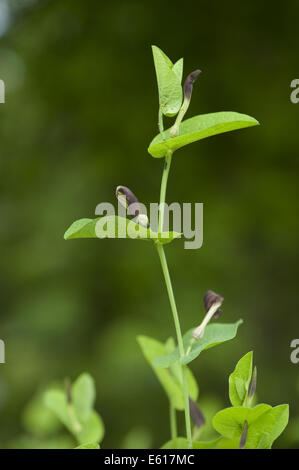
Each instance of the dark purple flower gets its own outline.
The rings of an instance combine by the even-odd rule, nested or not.
[[[190,101],[192,93],[193,85],[201,72],[199,69],[197,69],[189,74],[186,79],[184,85],[184,98],[189,101]]]
[[[221,304],[224,300],[224,297],[220,296],[222,295],[217,294],[211,290],[209,290],[205,293],[203,301],[204,300],[205,311],[207,312],[210,310],[211,306],[217,302]],[[222,312],[222,311],[219,307],[212,318],[216,318],[215,319],[219,317]]]

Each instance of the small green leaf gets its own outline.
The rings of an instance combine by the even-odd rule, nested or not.
[[[144,336],[138,336],[137,340],[140,346],[144,356],[152,368],[154,372],[165,391],[168,397],[172,402],[174,407],[179,410],[184,410],[184,401],[183,388],[180,367],[178,371],[175,365],[168,370],[154,367],[152,362],[156,357],[167,353],[171,345],[169,341],[165,344],[162,343],[152,338]],[[188,369],[187,373],[189,390],[189,395],[195,402],[198,397],[198,387],[195,379],[191,371]]]
[[[93,378],[88,374],[84,373],[75,381],[71,388],[71,403],[68,403],[66,394],[63,390],[53,389],[48,390],[44,396],[44,403],[60,420],[66,427],[77,439],[79,443],[83,444],[89,442],[100,442],[104,434],[104,426],[101,417],[93,408],[95,397],[95,390]]]
[[[88,416],[88,418],[83,423],[82,430],[77,434],[77,438],[79,442],[83,444],[87,442],[101,442],[104,435],[104,425],[102,419],[98,413],[93,409]]]
[[[89,415],[93,408],[96,394],[94,381],[92,377],[86,373],[82,373],[74,383],[72,387],[72,400],[76,413],[78,420],[84,422],[87,420]]]
[[[170,129],[164,131],[164,136],[158,134],[152,141],[148,149],[148,151],[153,157],[160,158],[165,156],[168,150],[174,151],[193,142],[215,135],[238,129],[254,126],[259,124],[257,120],[247,115],[234,112],[218,112],[216,113],[212,113],[200,115],[191,118],[184,121],[180,124],[179,133],[177,137],[170,138]]]
[[[53,412],[46,407],[44,403],[44,392],[38,392],[29,402],[26,406],[22,414],[22,423],[25,429],[32,435],[40,437],[52,435],[57,434],[58,430],[62,427],[62,423]]]
[[[243,406],[246,400],[251,379],[252,373],[252,367],[253,353],[249,352],[244,356],[240,359],[236,366],[234,371],[230,374],[229,379],[229,396],[232,406]]]
[[[253,449],[257,448],[264,449],[271,448],[274,441],[282,432],[287,425],[289,416],[288,405],[280,405],[273,408],[269,405],[264,404],[260,404],[253,408],[239,407],[226,408],[217,413],[213,420],[213,426],[224,438],[235,440],[240,440],[245,419],[248,423],[248,429],[245,449]]]
[[[160,109],[165,116],[173,116],[177,114],[181,106],[183,96],[181,83],[183,67],[183,59],[181,59],[173,65],[173,64],[163,51],[156,46],[152,46],[153,55],[158,85]]]
[[[174,231],[166,232],[155,232],[148,228],[143,227],[143,226],[123,217],[115,216],[110,215],[93,219],[81,219],[74,222],[65,233],[64,237],[66,240],[80,238],[126,238],[157,241],[162,244],[166,244],[169,243],[175,239],[181,237],[180,233]]]
[[[86,443],[88,444],[83,444],[76,447],[75,449],[100,449],[100,447],[98,443]]]
[[[229,324],[219,324],[221,323],[210,324],[205,328],[204,337],[194,342],[188,355],[185,355],[181,361],[178,348],[177,348],[170,354],[153,359],[153,366],[163,368],[168,367],[177,362],[181,362],[181,364],[187,364],[194,360],[202,351],[232,339],[236,336],[238,326],[244,322],[240,320],[235,323]],[[186,333],[183,338],[184,350],[187,351],[192,335],[194,328]]]
[[[63,424],[67,427],[69,431],[73,433],[75,432],[71,422],[69,414],[67,410],[67,400],[66,395],[63,391],[59,390],[50,390],[45,393],[45,403],[48,408],[53,411]]]
[[[186,438],[181,437],[177,437],[177,438],[171,440],[165,443],[161,448],[162,449],[188,449],[188,442]]]

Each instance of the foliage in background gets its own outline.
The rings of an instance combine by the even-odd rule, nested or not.
[[[99,5],[95,0],[86,3],[76,0],[41,2],[15,2],[22,8],[9,12],[9,21],[0,41],[0,76],[6,82],[6,104],[0,106],[1,130],[1,255],[0,302],[1,320],[0,337],[6,341],[7,364],[0,367],[0,447],[38,446],[44,439],[36,429],[34,439],[20,415],[34,399],[36,392],[58,378],[78,376],[82,370],[89,370],[98,385],[97,404],[108,429],[119,423],[113,434],[105,436],[105,446],[132,447],[132,441],[143,447],[156,447],[169,438],[167,400],[163,398],[132,338],[138,334],[167,339],[169,334],[168,307],[150,245],[123,240],[117,245],[107,239],[107,249],[97,251],[94,240],[86,241],[88,248],[75,243],[67,246],[60,237],[66,222],[87,214],[93,218],[95,205],[102,200],[112,201],[111,189],[117,181],[133,182],[146,201],[152,200],[157,173],[157,161],[142,158],[149,130],[155,134],[156,102],[148,43],[155,41],[172,54],[184,55],[191,67],[199,57],[203,72],[201,79],[204,93],[194,93],[192,107],[205,114],[211,109],[241,109],[250,114],[256,114],[263,123],[263,132],[227,134],[188,148],[184,158],[177,158],[169,190],[169,200],[204,201],[204,245],[194,256],[182,251],[180,243],[170,245],[171,265],[176,267],[174,282],[178,289],[179,303],[184,305],[183,330],[194,323],[201,295],[211,284],[226,297],[226,320],[232,322],[241,316],[246,319],[246,327],[239,330],[240,339],[221,351],[211,350],[201,362],[192,364],[193,376],[201,378],[201,408],[223,409],[224,378],[243,351],[253,348],[264,375],[259,385],[259,397],[270,403],[290,402],[292,411],[290,425],[275,446],[298,446],[298,421],[297,367],[289,362],[289,344],[297,327],[297,288],[298,264],[296,258],[298,224],[297,213],[297,128],[298,108],[289,102],[289,81],[297,67],[298,57],[296,47],[298,6],[295,2],[271,9],[255,0],[245,6],[237,2],[218,6],[217,13],[212,5],[192,3],[192,14],[184,15],[168,1],[159,4],[159,16],[154,4],[131,1]],[[174,35],[174,27],[177,23],[188,34]],[[71,447],[77,444],[66,434],[60,437]],[[126,420],[118,420],[126,408]],[[227,24],[235,35],[227,34]]]

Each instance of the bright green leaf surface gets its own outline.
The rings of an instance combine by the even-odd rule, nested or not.
[[[181,234],[177,232],[164,232],[158,233],[153,231],[149,228],[146,228],[128,219],[117,216],[106,216],[93,219],[81,219],[74,222],[65,233],[64,237],[66,240],[78,238],[125,238],[158,241],[163,244],[169,243],[176,238],[180,238]]]
[[[248,424],[248,430],[246,444],[245,448],[250,449],[258,448],[262,449],[266,449],[271,447],[275,439],[282,433],[288,422],[288,418],[289,414],[288,405],[280,405],[273,408],[269,405],[264,404],[260,404],[253,408],[237,407],[227,408],[217,413],[213,420],[213,426],[224,438],[235,440],[239,440],[241,436],[244,421],[247,420]]]
[[[170,440],[164,444],[161,448],[162,449],[188,449],[188,443],[186,438],[181,437],[177,437],[177,438]]]
[[[83,444],[79,446],[78,446],[74,449],[100,449],[100,448],[99,444],[95,443],[89,443],[87,444]]]
[[[168,369],[162,369],[153,366],[152,362],[155,358],[168,352],[171,346],[169,340],[166,345],[152,338],[144,336],[139,336],[137,339],[144,356],[150,365],[165,391],[168,397],[172,402],[174,407],[179,410],[184,410],[184,400],[182,382],[180,371],[175,366]],[[187,374],[188,378],[189,394],[194,401],[196,401],[198,397],[198,387],[195,379],[191,371],[188,368]]]
[[[53,411],[63,424],[67,427],[70,432],[75,433],[74,429],[71,423],[70,417],[67,408],[67,402],[66,395],[63,391],[59,390],[50,390],[45,393],[45,403],[48,408]]]
[[[104,425],[102,420],[100,416],[96,411],[92,410],[88,416],[88,418],[83,423],[82,429],[77,435],[78,441],[82,444],[89,442],[100,442],[104,435]]]
[[[206,327],[203,338],[194,342],[188,355],[185,355],[182,361],[180,360],[179,351],[177,347],[171,354],[155,358],[153,361],[154,366],[163,368],[168,367],[179,361],[183,364],[188,364],[197,357],[204,350],[212,347],[234,338],[236,335],[238,326],[244,321],[240,320],[235,323],[229,324],[219,324],[221,323],[210,324]],[[183,338],[184,346],[184,350],[187,351],[192,335],[194,328],[186,333]]]
[[[232,406],[242,406],[246,400],[249,386],[251,380],[252,372],[252,367],[253,353],[249,351],[245,356],[241,358],[237,364],[235,369],[229,377],[229,396]]]
[[[254,126],[259,124],[257,120],[247,115],[234,112],[219,112],[195,116],[182,122],[179,129],[179,135],[176,137],[170,138],[170,128],[164,132],[165,140],[161,134],[158,134],[152,141],[148,149],[148,151],[153,157],[160,158],[165,156],[168,150],[174,151],[193,142],[215,135],[238,129]]]
[[[203,441],[193,442],[193,448],[196,449],[238,449],[239,445],[239,440],[237,439],[234,440],[225,438],[223,436],[212,441]]]
[[[183,59],[181,59],[173,65],[173,64],[163,51],[156,46],[152,46],[152,49],[155,67],[157,79],[159,95],[159,102],[161,110],[165,116],[173,116],[178,113],[181,106],[183,93],[181,83],[183,67]]]
[[[94,381],[92,377],[86,373],[82,373],[79,377],[74,383],[72,387],[72,399],[74,407],[76,411],[76,415],[79,421],[85,422],[93,408],[96,394]]]
[[[193,449],[237,449],[239,445],[239,440],[232,440],[221,437],[211,441],[193,441]],[[188,443],[186,438],[178,437],[165,443],[161,448],[164,449],[188,449]]]

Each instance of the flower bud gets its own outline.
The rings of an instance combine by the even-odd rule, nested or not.
[[[248,398],[251,400],[253,397],[255,393],[257,381],[257,370],[256,365],[253,370],[253,371],[250,384],[249,387],[248,394]]]
[[[205,424],[206,421],[204,416],[198,404],[189,397],[189,403],[190,415],[196,427],[200,428],[201,427]]]
[[[210,290],[209,290],[205,293],[204,297],[203,302],[204,300],[205,311],[208,312],[213,304],[218,303],[221,305],[224,299],[225,298],[221,296]],[[222,312],[222,311],[219,307],[218,310],[214,313],[213,318],[218,318]]]
[[[201,72],[199,69],[197,69],[189,74],[186,79],[184,85],[184,96],[185,100],[190,101],[192,93],[193,85]]]
[[[139,215],[140,211],[139,206],[139,202],[137,198],[132,191],[128,188],[124,186],[118,186],[116,189],[116,196],[120,203],[128,210],[128,214],[131,216],[136,217]],[[133,209],[129,207],[132,205],[134,204]]]
[[[239,449],[244,449],[245,445],[246,445],[248,429],[248,423],[246,419],[244,422],[244,423],[240,440],[239,445]]]

